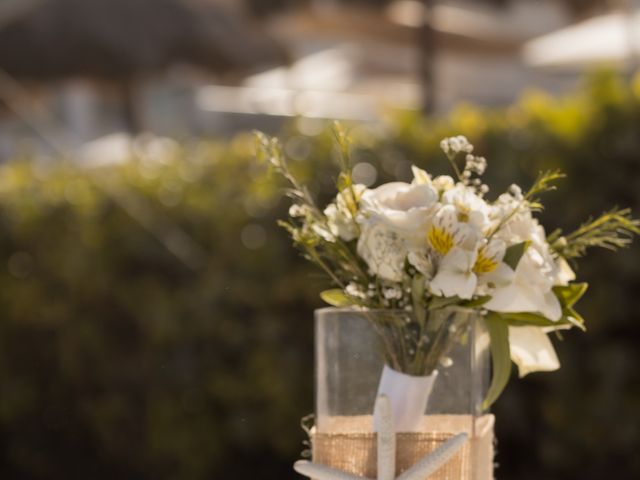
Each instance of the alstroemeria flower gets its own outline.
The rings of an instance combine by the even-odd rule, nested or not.
[[[479,275],[484,275],[492,273],[499,268],[504,257],[506,249],[506,243],[500,239],[493,239],[479,248],[477,259],[472,271]]]
[[[555,350],[545,331],[541,328],[533,326],[524,326],[522,327],[509,327],[509,338],[511,358],[514,363],[518,366],[519,376],[523,377],[529,373],[539,371],[550,371],[557,370],[560,366]]]
[[[497,287],[491,294],[492,298],[484,305],[486,309],[498,312],[536,312],[553,321],[558,321],[562,316],[562,309],[559,301],[552,289],[553,285],[553,279],[549,266],[537,250],[533,248],[529,248],[520,260],[513,275],[513,281],[505,285]]]
[[[458,221],[458,213],[454,206],[450,205],[445,205],[441,207],[433,218],[430,226],[427,232],[427,240],[430,247],[438,254],[443,256],[449,253],[452,248],[457,246],[462,247],[468,250],[474,250],[477,244],[479,236],[477,232],[470,226],[467,223]]]
[[[477,252],[454,247],[442,258],[439,264],[437,273],[431,281],[429,285],[430,290],[434,295],[449,297],[457,296],[463,299],[471,299],[475,291],[477,284],[477,277],[473,270],[477,257]]]

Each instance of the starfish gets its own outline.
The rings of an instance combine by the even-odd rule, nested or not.
[[[374,417],[378,419],[377,430],[377,480],[425,480],[453,457],[468,439],[468,434],[462,433],[454,436],[433,452],[425,456],[412,467],[396,478],[395,474],[396,440],[393,417],[389,400],[385,395],[380,395],[376,400]],[[294,470],[303,475],[318,480],[372,480],[365,477],[358,476],[324,465],[314,463],[304,460],[294,463]]]

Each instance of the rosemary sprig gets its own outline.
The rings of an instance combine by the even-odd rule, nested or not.
[[[567,235],[562,235],[562,231],[558,229],[548,236],[548,240],[553,251],[558,255],[566,259],[573,259],[583,257],[589,248],[598,247],[614,251],[628,246],[632,241],[632,236],[640,234],[640,220],[632,218],[630,209],[621,209],[615,208],[594,219],[590,218],[573,232]]]

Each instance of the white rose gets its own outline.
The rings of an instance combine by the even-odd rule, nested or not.
[[[426,231],[436,205],[438,196],[434,188],[426,184],[410,184],[402,182],[392,182],[364,192],[361,199],[359,220],[361,231],[358,246],[358,253],[366,262],[372,272],[385,279],[393,281],[401,281],[403,273],[405,260],[409,250],[426,245]]]
[[[423,237],[438,199],[437,193],[432,186],[425,184],[410,184],[402,182],[390,182],[375,189],[366,191],[362,196],[361,203],[361,210],[362,214],[361,221],[364,225],[371,222],[379,222],[405,239],[411,239],[417,237]]]

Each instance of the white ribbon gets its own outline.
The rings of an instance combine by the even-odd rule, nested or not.
[[[396,432],[406,432],[417,431],[421,420],[425,414],[428,401],[437,375],[437,370],[428,376],[413,376],[399,372],[385,365],[383,370],[378,389],[377,396],[384,395],[389,399]],[[379,419],[374,413],[374,430],[379,431]]]

